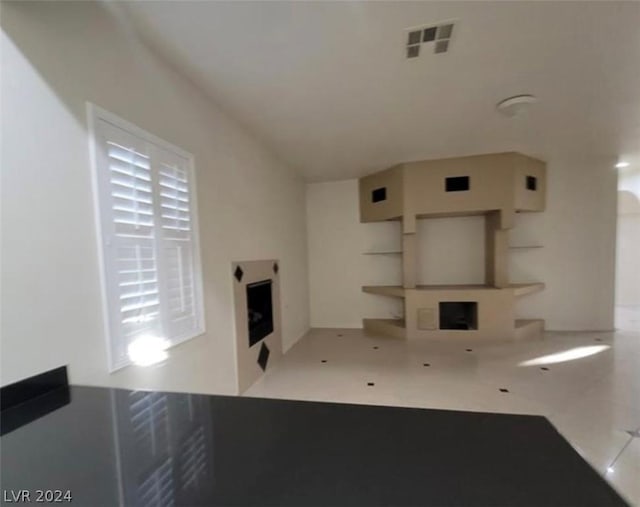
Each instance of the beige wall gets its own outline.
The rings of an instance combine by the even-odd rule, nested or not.
[[[515,203],[515,208],[525,210],[544,210],[546,201],[546,166],[544,162],[532,158],[517,154],[515,158],[515,173],[513,179]],[[536,191],[527,190],[526,184],[528,175],[536,178]]]
[[[250,134],[209,101],[199,90],[158,59],[136,40],[123,22],[113,18],[103,4],[90,2],[20,2],[2,5],[2,300],[2,349],[1,378],[2,385],[62,364],[68,364],[73,383],[210,392],[235,392],[235,372],[231,261],[276,258],[280,260],[283,344],[286,350],[308,330],[308,288],[304,183]],[[170,350],[170,359],[162,366],[146,368],[130,367],[109,376],[102,317],[85,110],[87,99],[195,155],[205,299],[206,334]]]
[[[438,159],[403,163],[386,170],[367,175],[359,180],[360,190],[360,221],[367,222],[403,218],[403,229],[405,233],[415,232],[414,217],[482,213],[488,210],[501,210],[501,228],[511,227],[513,210],[544,211],[546,196],[546,162],[514,152],[500,153]],[[464,191],[446,191],[445,186],[446,179],[465,176],[469,181],[469,188]],[[386,198],[376,202],[372,201],[375,189],[386,191]],[[536,178],[536,189],[526,189],[526,183],[528,176]]]
[[[467,211],[483,211],[491,209],[514,210],[514,198],[513,185],[514,175],[512,154],[496,154],[490,155],[425,161],[406,164],[406,212],[410,215]],[[467,175],[470,179],[470,187],[468,191],[460,192],[446,192],[443,185],[446,177]],[[488,173],[491,177],[487,178]]]
[[[512,252],[509,257],[512,282],[542,281],[547,285],[544,291],[518,299],[516,307],[516,318],[543,318],[549,330],[605,330],[613,327],[616,196],[616,175],[609,160],[585,160],[560,154],[549,158],[547,170],[547,212],[517,214],[511,236],[511,244],[542,244],[544,248]],[[360,327],[359,317],[391,317],[386,306],[399,303],[391,298],[359,293],[359,286],[400,282],[399,261],[394,259],[365,260],[357,254],[375,241],[380,244],[393,243],[400,233],[389,224],[359,224],[357,179],[337,182],[311,184],[307,187],[310,258],[311,322],[313,327],[335,327],[347,321],[352,327]],[[480,283],[484,280],[484,233],[482,217],[465,217],[419,221],[419,284]]]
[[[395,219],[402,216],[405,204],[404,192],[404,169],[402,165],[398,165],[371,175],[368,177],[359,180],[360,192],[360,216],[363,222],[373,222],[382,220]],[[373,192],[377,189],[384,189],[386,195],[383,200],[376,202],[372,202]]]

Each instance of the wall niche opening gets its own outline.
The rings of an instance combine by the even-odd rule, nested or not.
[[[477,330],[477,317],[478,313],[477,308],[477,302],[439,302],[439,329],[444,330]]]
[[[381,202],[386,200],[387,198],[386,191],[386,187],[380,187],[382,188],[375,189],[371,192],[372,200],[373,203]]]
[[[460,176],[456,177],[445,177],[445,192],[455,192],[468,191],[470,188],[470,180],[469,176]]]
[[[273,332],[274,328],[273,321],[272,280],[265,280],[246,285],[247,303],[247,311],[249,335],[249,346],[252,346]]]
[[[526,176],[526,186],[527,190],[534,191],[538,190],[537,189],[537,178],[533,176]]]

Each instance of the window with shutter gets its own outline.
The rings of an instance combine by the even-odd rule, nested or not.
[[[114,370],[132,363],[148,364],[167,355],[161,349],[194,337],[204,332],[201,280],[195,206],[195,196],[192,158],[189,154],[101,109],[90,104],[89,111],[97,204],[107,332],[109,340],[110,369]]]

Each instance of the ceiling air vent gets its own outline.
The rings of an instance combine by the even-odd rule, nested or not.
[[[426,25],[422,27],[413,28],[406,30],[406,58],[416,58],[423,54],[439,54],[446,53],[450,48],[454,30],[454,22],[443,22],[435,25]]]

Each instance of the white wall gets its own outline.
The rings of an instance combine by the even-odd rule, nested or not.
[[[617,175],[611,158],[573,158],[557,155],[548,161],[548,189],[547,210],[539,216],[533,236],[539,239],[544,248],[535,253],[521,254],[531,256],[527,271],[534,278],[546,283],[546,290],[522,301],[523,316],[540,316],[546,319],[547,330],[613,330],[615,278],[616,191]]]
[[[400,284],[402,275],[400,255],[373,256],[363,255],[365,251],[401,250],[401,230],[399,221],[367,224],[359,224],[358,180],[311,184],[307,185],[307,218],[311,314],[311,327],[340,327],[355,328],[362,327],[362,317],[391,317],[401,314],[400,302],[390,298],[383,298],[361,292],[361,285],[387,285]]]
[[[640,329],[640,276],[638,270],[640,255],[640,170],[620,170],[618,189],[617,257],[616,262],[616,327],[623,329]]]
[[[426,219],[418,220],[417,232],[418,236],[418,267],[417,280],[419,285],[440,284],[485,284],[484,250],[485,226],[483,217],[473,216],[469,217]]]
[[[515,251],[511,254],[511,277],[514,282],[543,281],[547,287],[545,291],[522,299],[517,306],[518,316],[544,318],[549,330],[601,330],[613,328],[613,316],[616,201],[615,173],[607,162],[557,159],[548,164],[548,200],[546,213],[519,214],[510,240],[513,245],[544,245],[542,249]],[[360,285],[400,284],[400,257],[363,256],[360,252],[390,246],[399,247],[401,239],[400,225],[396,223],[359,224],[357,179],[335,182],[308,184],[307,189],[307,207],[312,327],[361,327],[362,317],[388,317],[398,309],[398,303],[389,298],[360,293]],[[484,224],[482,216],[419,220],[419,284],[484,283]]]
[[[15,2],[2,5],[2,262],[1,385],[67,363],[72,383],[207,392],[236,392],[235,371],[231,260],[280,258],[283,339],[285,350],[307,331],[309,314],[304,183],[260,143],[213,104],[196,88],[141,45],[124,23],[97,2]],[[109,376],[103,330],[85,111],[87,99],[195,155],[205,299],[206,334],[174,348],[166,365],[148,368],[129,367]]]

